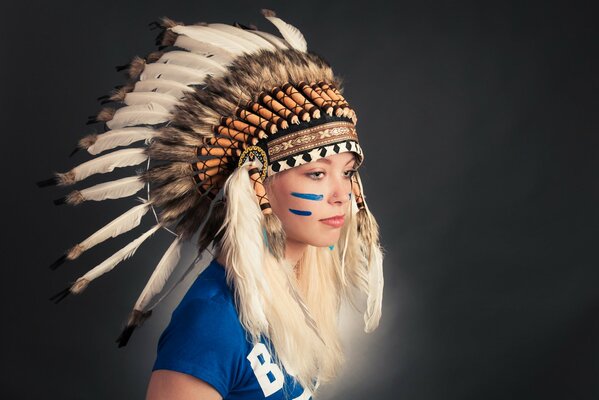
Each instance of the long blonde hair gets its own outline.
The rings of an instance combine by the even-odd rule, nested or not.
[[[382,272],[382,254],[378,246],[374,249],[376,265],[372,265],[372,250],[369,257],[365,244],[361,242],[357,227],[356,206],[353,200],[347,211],[347,222],[342,230],[340,239],[333,249],[308,246],[295,267],[284,260],[278,261],[269,251],[264,239],[261,221],[262,213],[257,203],[247,170],[252,164],[247,164],[236,169],[228,179],[224,191],[226,207],[222,238],[217,245],[217,251],[224,257],[227,280],[234,292],[239,319],[254,344],[264,337],[273,345],[275,360],[304,387],[314,392],[317,384],[328,381],[337,375],[343,360],[343,355],[338,328],[338,317],[340,305],[344,298],[352,300],[356,291],[366,294],[369,299],[365,314],[366,330],[370,331],[378,325],[383,289],[382,273],[372,273],[373,269]]]

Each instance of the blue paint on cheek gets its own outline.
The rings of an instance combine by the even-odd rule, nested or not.
[[[297,197],[303,199],[315,201],[319,201],[323,200],[324,196],[321,194],[300,193],[296,192],[292,192],[291,194],[292,196]]]
[[[331,250],[331,252],[334,248],[334,245],[330,245],[332,246],[329,246],[329,250]]]
[[[297,210],[293,209],[289,209],[290,212],[296,215],[303,216],[308,216],[312,215],[312,213],[311,211]]]

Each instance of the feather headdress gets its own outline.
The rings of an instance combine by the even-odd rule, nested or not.
[[[340,83],[326,61],[307,50],[307,44],[300,31],[277,17],[272,11],[264,10],[263,15],[276,26],[282,37],[238,25],[212,24],[184,25],[166,18],[155,24],[162,30],[157,39],[159,50],[144,58],[136,57],[125,67],[131,81],[99,99],[107,106],[88,122],[105,124],[105,133],[88,135],[79,141],[78,148],[96,157],[50,179],[37,183],[41,186],[75,184],[94,174],[106,174],[118,168],[145,164],[145,169],[136,175],[73,191],[55,202],[72,204],[133,196],[146,186],[148,198],[70,249],[53,264],[55,268],[99,243],[136,228],[149,209],[156,220],[153,227],[77,280],[53,299],[59,301],[70,293],[79,293],[94,279],[111,270],[130,256],[157,231],[163,229],[174,235],[175,240],[162,257],[135,305],[125,330],[118,339],[119,345],[125,345],[135,327],[149,316],[151,302],[162,290],[178,262],[182,243],[197,234],[200,253],[214,243],[228,247],[242,246],[235,237],[239,223],[250,224],[232,208],[235,204],[222,196],[223,188],[238,184],[253,188],[255,195],[242,198],[256,203],[256,221],[261,227],[268,249],[277,260],[284,256],[285,237],[281,223],[272,211],[263,183],[264,179],[279,172],[338,153],[353,152],[360,164],[363,157],[356,131],[356,115],[341,93]],[[367,330],[376,327],[380,314],[382,282],[381,257],[376,223],[363,202],[361,183],[354,181],[354,197],[359,207],[357,235],[366,263],[360,285],[369,295],[366,316]],[[265,289],[256,277],[261,273],[252,262],[242,262],[237,258],[227,275],[248,291]],[[256,332],[266,328],[261,304],[252,304]],[[255,246],[263,246],[261,237],[255,240]]]

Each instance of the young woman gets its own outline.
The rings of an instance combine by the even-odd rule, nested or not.
[[[338,80],[325,60],[309,52],[301,32],[266,10],[263,14],[277,26],[283,38],[253,29],[217,24],[183,25],[167,19],[162,20],[161,52],[133,60],[129,68],[131,83],[115,91],[107,100],[125,104],[122,108],[102,110],[96,120],[106,122],[108,132],[83,138],[79,146],[92,154],[146,140],[147,147],[131,147],[99,156],[42,184],[73,184],[93,174],[146,162],[146,172],[73,192],[59,202],[71,203],[131,196],[146,186],[148,198],[67,252],[54,267],[103,241],[139,226],[141,217],[152,209],[157,224],[56,296],[57,302],[70,293],[80,293],[91,281],[112,269],[159,229],[167,230],[175,236],[138,299],[126,328],[117,341],[124,346],[132,333],[149,315],[177,263],[182,242],[196,236],[199,254],[212,248],[215,258],[196,280],[174,312],[158,343],[158,354],[148,389],[149,399],[310,399],[318,385],[335,377],[343,360],[336,320],[341,302],[361,292],[366,295],[365,325],[367,332],[377,327],[381,312],[383,276],[377,225],[365,203],[357,169],[364,159],[355,128],[357,117],[341,93]]]

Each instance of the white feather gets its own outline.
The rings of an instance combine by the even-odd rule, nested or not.
[[[249,32],[262,38],[270,42],[274,46],[279,49],[286,50],[284,49],[289,49],[289,46],[286,41],[270,33],[256,30],[250,30]]]
[[[113,181],[102,183],[79,191],[79,193],[83,198],[84,201],[102,201],[108,199],[116,199],[130,196],[136,193],[144,187],[145,183],[137,176],[132,176]]]
[[[156,92],[161,93],[168,94],[177,98],[183,98],[184,93],[193,91],[193,88],[181,83],[174,81],[161,78],[159,79],[148,79],[136,82],[133,91],[136,92]]]
[[[157,62],[159,63],[172,64],[187,67],[204,71],[208,74],[215,75],[219,75],[226,71],[225,67],[208,57],[186,51],[169,51],[171,52],[164,53]]]
[[[226,265],[228,278],[235,282],[235,289],[243,317],[242,324],[253,337],[258,337],[260,333],[266,331],[268,324],[265,313],[263,296],[268,294],[269,290],[261,270],[265,248],[263,239],[262,224],[262,213],[257,203],[254,190],[251,185],[247,169],[253,164],[247,163],[234,171],[226,182],[224,192],[227,199],[226,214],[221,230],[224,230],[222,241],[222,252],[227,255]]]
[[[96,136],[94,144],[88,147],[87,150],[91,155],[96,155],[106,150],[112,149],[119,146],[126,146],[132,143],[142,140],[147,140],[154,136],[157,133],[152,128],[138,127],[128,127],[130,128],[125,128],[108,131],[102,134]]]
[[[365,327],[365,332],[370,332],[377,328],[382,312],[382,301],[384,281],[383,274],[383,258],[381,250],[378,244],[373,244],[370,249],[370,256],[368,262],[368,288],[367,307],[364,315]]]
[[[138,299],[133,309],[144,312],[152,299],[164,289],[165,285],[173,271],[179,262],[182,243],[178,236],[169,247],[154,270]]]
[[[218,47],[206,42],[196,40],[184,35],[179,35],[175,41],[174,46],[185,49],[193,53],[205,56],[224,66],[230,63],[236,56],[232,53],[224,49]]]
[[[97,157],[74,168],[70,172],[74,177],[74,182],[80,181],[94,174],[111,172],[116,168],[137,165],[145,161],[148,157],[143,148],[130,148],[116,151]]]
[[[158,104],[165,108],[167,111],[171,112],[180,101],[179,99],[170,95],[156,92],[130,92],[125,95],[124,101],[126,105],[143,105],[147,104],[152,103]]]
[[[155,125],[166,121],[170,119],[171,115],[167,109],[156,103],[149,103],[142,105],[133,105],[120,108],[116,111],[112,119],[106,122],[107,127],[111,129],[117,129],[131,126],[142,125]]]
[[[275,16],[265,16],[279,31],[283,37],[291,47],[299,51],[303,52],[307,52],[307,43],[302,33],[295,27],[287,23],[281,19]]]
[[[257,50],[257,46],[253,46],[248,47],[247,44],[238,42],[236,37],[206,26],[194,25],[185,26],[180,25],[170,28],[172,31],[178,34],[183,34],[196,40],[203,41],[237,55]]]
[[[158,230],[162,226],[159,223],[136,239],[118,251],[113,255],[89,271],[76,281],[82,281],[90,282],[102,275],[110,271],[122,261],[132,256],[143,242],[150,236]]]
[[[150,203],[146,202],[132,208],[103,227],[75,246],[77,252],[77,256],[83,252],[110,238],[116,237],[133,229],[139,225],[143,216],[148,212]],[[73,255],[70,251],[68,259],[74,259]]]
[[[208,25],[209,27],[229,34],[238,37],[240,42],[246,43],[250,43],[257,49],[276,50],[275,46],[273,46],[270,42],[263,38],[252,34],[243,29],[234,26],[221,23],[213,23]]]
[[[145,64],[144,69],[140,76],[140,80],[151,79],[164,79],[176,81],[185,85],[200,84],[204,83],[207,73],[203,71],[196,70],[192,68],[185,67],[172,64],[156,63]]]

